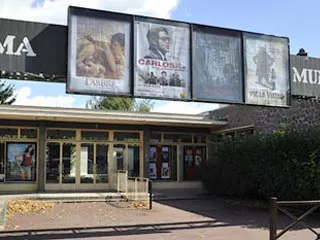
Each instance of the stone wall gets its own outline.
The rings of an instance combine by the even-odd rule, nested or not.
[[[313,126],[320,124],[320,100],[302,99],[292,98],[292,106],[288,108],[270,107],[239,105],[230,105],[226,107],[209,112],[209,118],[215,120],[227,120],[228,124],[225,129],[236,128],[246,126],[253,125],[256,132],[270,132],[274,130],[278,130],[281,124],[287,124],[291,128],[298,130],[306,129]]]

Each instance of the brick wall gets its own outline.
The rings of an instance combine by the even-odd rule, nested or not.
[[[293,98],[292,101],[292,106],[288,108],[268,107],[240,105],[232,105],[219,109],[213,111],[209,113],[209,118],[216,120],[227,120],[228,124],[225,129],[235,128],[249,125],[253,125],[256,132],[269,132],[279,129],[280,124],[287,124],[291,127],[297,130],[306,129],[306,128],[320,124],[320,100],[301,99]]]

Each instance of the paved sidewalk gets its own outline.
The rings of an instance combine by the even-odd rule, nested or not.
[[[201,239],[224,240],[228,239],[247,240],[269,239],[268,230],[268,225],[269,215],[268,211],[259,209],[251,209],[234,206],[228,206],[224,203],[220,201],[202,199],[201,200],[163,201],[154,204],[153,210],[135,210],[124,208],[115,207],[116,203],[110,204],[101,202],[91,203],[57,203],[54,208],[43,213],[37,213],[17,214],[12,219],[7,221],[6,230],[5,232],[0,233],[0,239],[12,240],[25,239],[137,239],[145,240],[156,239],[176,240],[177,239]],[[314,235],[305,230],[297,229],[282,237],[281,240],[311,240],[316,239]],[[285,220],[280,218],[281,225],[288,224]]]
[[[3,231],[5,228],[6,218],[5,220],[6,214],[6,203],[8,203],[4,200],[0,200],[0,231]]]

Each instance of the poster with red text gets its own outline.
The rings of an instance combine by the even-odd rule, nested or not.
[[[136,66],[134,92],[134,96],[184,100],[190,99],[190,53],[189,30],[188,25],[183,26],[160,24],[152,22],[142,21],[136,21]]]

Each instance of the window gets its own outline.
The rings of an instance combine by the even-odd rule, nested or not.
[[[163,134],[159,133],[151,133],[150,140],[154,142],[161,142],[161,137],[162,139],[161,135]]]
[[[192,143],[192,135],[188,134],[184,134],[186,135],[180,135],[181,142],[184,143]]]
[[[206,135],[195,134],[194,137],[194,143],[206,143]]]
[[[178,134],[164,134],[164,141],[167,142],[172,142],[177,143],[179,142],[179,138],[180,138]]]
[[[47,130],[47,139],[62,139],[60,140],[67,139],[75,139],[76,137],[76,131],[74,130],[61,130],[57,129],[59,130]]]
[[[33,128],[28,129],[28,128],[26,129],[21,129],[20,136],[20,138],[37,138],[37,129],[31,129]]]
[[[140,141],[140,134],[136,132],[115,132],[114,135],[114,141],[121,141],[132,142],[136,142]]]
[[[109,137],[108,134],[108,132],[98,131],[82,131],[81,134],[81,140],[86,141],[107,141]]]
[[[6,139],[7,138],[18,138],[18,129],[16,128],[0,128],[0,138]]]
[[[164,136],[164,141],[167,142],[171,142],[176,143],[180,142],[185,143],[192,143],[192,135],[190,134],[186,134],[170,133],[165,133]]]

